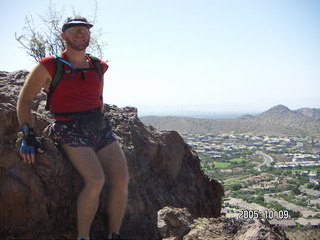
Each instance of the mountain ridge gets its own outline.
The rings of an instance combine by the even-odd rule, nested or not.
[[[259,114],[253,115],[248,114],[232,119],[201,119],[186,117],[163,117],[149,116],[140,118],[143,123],[152,126],[161,130],[175,130],[179,132],[202,133],[225,133],[229,132],[274,135],[305,136],[305,135],[312,136],[320,136],[320,109],[316,108],[301,108],[296,110],[292,110],[285,106],[286,105],[279,104]]]

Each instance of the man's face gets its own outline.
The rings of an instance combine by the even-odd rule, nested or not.
[[[70,27],[64,31],[61,35],[62,39],[66,41],[67,46],[73,48],[74,50],[81,51],[85,50],[89,45],[90,37],[90,31],[88,27],[84,26],[73,26],[75,27]]]

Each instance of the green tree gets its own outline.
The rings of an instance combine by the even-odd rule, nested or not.
[[[298,218],[302,216],[303,215],[299,212],[297,212],[290,210],[288,210],[289,214],[291,218]]]
[[[260,205],[263,205],[265,201],[263,195],[259,194],[254,200],[254,202]]]
[[[236,184],[232,184],[231,187],[232,190],[235,191],[240,190],[242,187],[242,185],[237,183]]]
[[[300,189],[299,191],[299,186],[295,186],[292,190],[292,193],[296,195],[302,194],[301,193]]]
[[[65,49],[64,41],[60,38],[61,29],[64,20],[68,17],[61,11],[57,11],[55,5],[50,1],[48,6],[48,10],[42,15],[38,16],[42,23],[42,28],[35,25],[34,16],[25,16],[25,24],[22,34],[15,34],[16,40],[20,43],[27,54],[32,57],[37,62],[42,58],[46,56],[58,54]],[[103,56],[103,49],[105,44],[100,42],[99,40],[102,35],[101,29],[93,28],[91,31],[91,42],[88,51],[92,54],[97,56],[102,59]],[[95,23],[97,16],[97,2],[93,1],[95,5],[92,18],[88,20],[93,24]],[[73,15],[77,15],[73,9]]]

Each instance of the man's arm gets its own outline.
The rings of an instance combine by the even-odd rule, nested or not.
[[[40,63],[38,63],[35,68],[31,71],[26,80],[23,87],[22,88],[18,98],[17,107],[17,112],[18,120],[21,127],[23,124],[28,123],[31,127],[31,105],[33,100],[37,95],[41,89],[41,88],[45,87],[47,88],[50,83],[51,79],[50,75],[44,66]]]
[[[28,76],[22,88],[18,98],[17,107],[17,114],[19,122],[21,127],[23,126],[23,132],[28,134],[23,140],[20,149],[20,155],[26,163],[33,163],[35,160],[35,151],[42,152],[40,148],[37,149],[38,143],[36,138],[34,134],[30,132],[28,126],[31,126],[31,105],[33,100],[37,95],[42,87],[47,88],[50,83],[51,79],[50,75],[43,65],[40,62],[31,72]]]

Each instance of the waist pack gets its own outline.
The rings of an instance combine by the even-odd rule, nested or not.
[[[74,119],[74,124],[77,129],[82,132],[95,132],[100,131],[106,128],[108,124],[107,123],[103,116],[103,113],[101,112],[96,112],[91,114]]]

